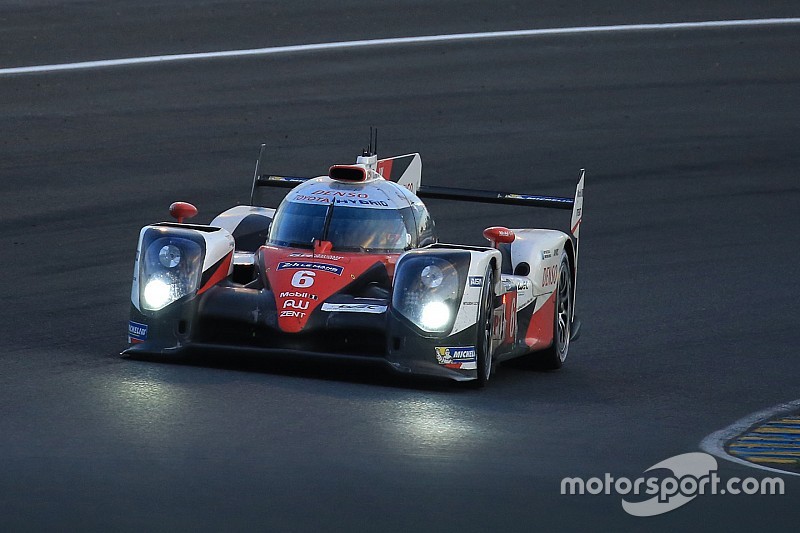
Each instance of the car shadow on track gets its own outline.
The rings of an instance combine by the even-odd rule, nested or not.
[[[241,372],[278,375],[296,378],[344,382],[389,388],[451,393],[472,392],[476,390],[474,382],[458,382],[443,378],[398,373],[392,371],[378,361],[336,361],[297,359],[290,356],[272,355],[268,357],[250,354],[234,354],[218,351],[182,355],[178,357],[173,356],[125,355],[124,359],[165,364],[173,364]],[[518,374],[547,374],[534,365],[522,365],[509,361],[501,366]],[[508,378],[506,370],[499,375],[495,374],[487,387],[492,388],[504,377]]]
[[[218,369],[239,372],[279,375],[296,378],[346,382],[394,388],[412,389],[435,392],[451,392],[468,391],[472,389],[468,383],[460,383],[431,377],[407,375],[393,372],[382,365],[368,360],[364,362],[296,359],[289,356],[272,355],[268,357],[248,354],[233,354],[222,352],[204,352],[184,355],[177,357],[165,357],[140,355],[123,357],[130,360]]]

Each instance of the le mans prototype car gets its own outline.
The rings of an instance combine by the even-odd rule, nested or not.
[[[126,354],[164,357],[192,350],[237,351],[351,359],[372,359],[400,372],[437,376],[484,385],[499,361],[521,356],[544,368],[560,368],[581,326],[574,315],[579,230],[581,226],[584,172],[580,176],[574,198],[503,193],[421,185],[421,157],[417,153],[384,159],[377,158],[372,142],[353,165],[332,165],[327,176],[307,178],[272,175],[261,171],[265,146],[260,149],[249,205],[236,206],[218,215],[208,226],[183,222],[198,212],[191,204],[176,201],[169,209],[176,221],[145,226],[140,233],[134,269]],[[482,232],[492,245],[485,247],[439,243],[434,223],[420,197],[556,208],[572,210],[571,235],[556,230],[491,227]],[[262,207],[258,199],[263,186],[292,188],[277,209]]]

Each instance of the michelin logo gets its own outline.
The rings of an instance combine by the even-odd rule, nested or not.
[[[128,327],[129,336],[133,339],[139,340],[143,341],[147,339],[148,325],[138,323],[133,321],[129,321],[129,329]]]
[[[464,347],[435,347],[436,356],[438,364],[442,365],[447,364],[465,363],[476,362],[476,351],[474,346],[468,346]]]

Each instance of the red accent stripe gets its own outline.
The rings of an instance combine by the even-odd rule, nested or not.
[[[541,308],[533,314],[526,333],[525,342],[531,350],[541,349],[549,347],[553,342],[555,322],[555,303],[557,288],[548,298]]]
[[[393,164],[393,159],[389,159],[385,160],[379,160],[377,167],[377,172],[383,176],[387,180],[391,180],[391,175]]]
[[[198,295],[204,292],[227,277],[229,273],[233,255],[233,252],[230,252],[214,273],[208,280],[203,287],[198,290]]]
[[[574,227],[571,230],[571,234],[572,232],[573,236],[576,230],[580,225],[582,221],[582,218],[580,218],[576,223]]]

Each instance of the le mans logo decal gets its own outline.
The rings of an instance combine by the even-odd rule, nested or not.
[[[337,275],[341,275],[344,269],[342,266],[329,264],[325,263],[304,261],[283,261],[278,264],[277,270],[290,269],[317,270],[332,273]]]
[[[464,347],[435,347],[437,362],[442,365],[447,364],[475,362],[476,360],[476,352],[474,346],[466,346]]]

